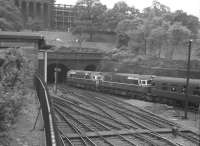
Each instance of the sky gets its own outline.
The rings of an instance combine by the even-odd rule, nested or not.
[[[169,7],[171,7],[170,8],[172,12],[176,10],[182,10],[190,14],[197,16],[199,19],[200,17],[200,0],[157,0],[161,3]],[[136,8],[140,10],[144,10],[142,9],[151,6],[152,2],[152,0],[123,0],[124,1],[130,6],[134,6]],[[115,3],[122,0],[100,0],[102,4],[108,5],[107,6],[108,8],[112,8]],[[76,0],[56,0],[56,3],[61,4],[66,4],[73,5],[78,1]]]

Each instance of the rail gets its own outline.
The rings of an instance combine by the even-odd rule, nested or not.
[[[54,114],[51,107],[51,101],[49,97],[49,95],[46,84],[44,82],[41,78],[39,74],[37,72],[34,77],[34,83],[37,94],[40,104],[42,111],[43,118],[44,122],[45,135],[46,141],[46,146],[64,146],[64,143],[61,137],[58,132],[57,128],[54,121]]]

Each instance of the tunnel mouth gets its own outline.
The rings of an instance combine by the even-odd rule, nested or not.
[[[56,73],[58,74],[57,78],[57,80],[58,78],[57,83],[64,83],[66,80],[67,72],[69,71],[69,67],[68,69],[65,65],[61,64],[57,64],[56,63],[48,65],[47,70],[47,82],[51,84],[54,83],[55,83],[55,68],[58,68],[59,71]]]
[[[84,70],[87,71],[96,71],[97,68],[96,65],[90,64],[91,65],[87,65]]]
[[[0,58],[0,68],[2,66],[5,61],[5,60]]]

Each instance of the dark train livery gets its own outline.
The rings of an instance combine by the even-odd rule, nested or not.
[[[132,97],[138,99],[146,100],[150,101],[154,101],[173,104],[174,103],[180,103],[185,101],[186,85],[186,79],[182,78],[167,77],[147,75],[132,74],[118,73],[98,72],[90,71],[74,70],[70,70],[67,75],[67,84],[77,87],[96,90],[104,92]],[[189,95],[188,99],[190,103],[195,104],[200,103],[200,79],[190,79],[189,90]]]

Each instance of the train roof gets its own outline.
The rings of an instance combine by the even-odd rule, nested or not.
[[[118,75],[125,76],[135,77],[147,79],[150,78],[152,78],[152,75],[143,75],[137,74],[123,73],[117,73]]]
[[[129,78],[130,79],[152,79],[152,75],[143,75],[137,74],[123,73],[118,73],[108,72],[103,73],[109,75],[114,75],[112,74],[117,75]]]
[[[68,73],[99,73],[101,72],[91,71],[79,70],[69,70]]]
[[[179,84],[186,84],[186,78],[182,78],[170,77],[161,76],[157,76],[152,79],[157,82],[162,82],[171,83],[174,84],[172,83],[176,84],[178,83]],[[200,85],[200,79],[190,79],[189,82],[191,84]]]
[[[14,32],[4,31],[0,31],[0,39],[17,39],[32,40],[40,40],[44,39],[44,36],[40,35],[36,33],[30,32]]]

